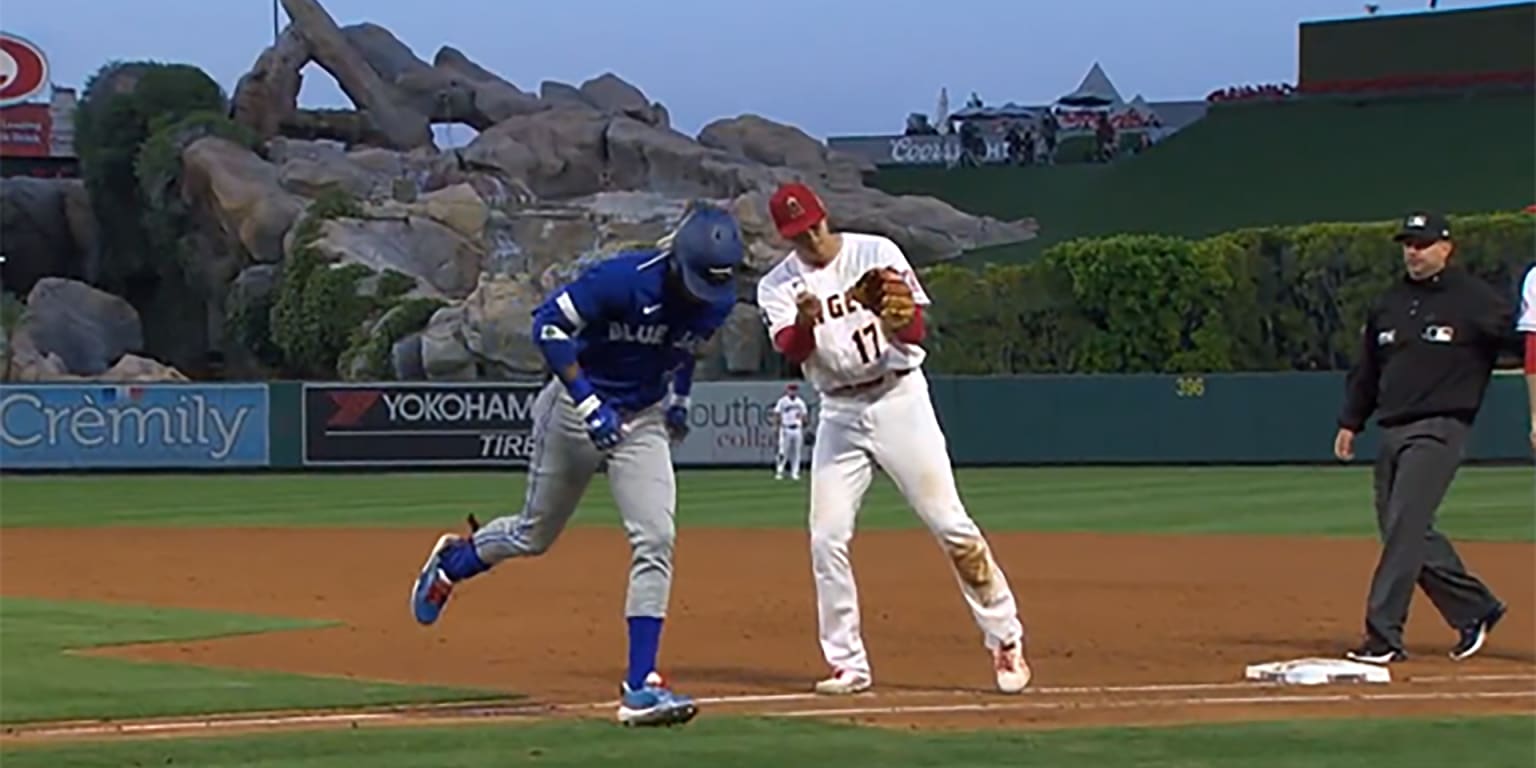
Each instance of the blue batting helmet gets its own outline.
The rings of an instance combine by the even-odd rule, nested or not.
[[[739,229],[733,216],[726,210],[710,205],[698,205],[688,214],[672,238],[670,247],[687,290],[697,298],[712,303],[733,300],[735,296],[735,271],[743,262],[744,248]]]

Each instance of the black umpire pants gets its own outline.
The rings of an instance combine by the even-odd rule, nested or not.
[[[1459,419],[1435,417],[1384,429],[1380,453],[1375,466],[1375,504],[1382,545],[1381,555],[1371,583],[1366,618],[1367,635],[1394,648],[1403,649],[1403,630],[1415,585],[1422,588],[1446,622],[1456,628],[1475,624],[1495,608],[1498,602],[1487,586],[1467,571],[1450,541],[1434,528],[1438,509],[1458,469],[1470,427]]]

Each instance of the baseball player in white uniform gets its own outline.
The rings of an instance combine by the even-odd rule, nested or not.
[[[822,694],[852,694],[871,688],[873,677],[860,629],[860,608],[849,553],[856,515],[878,464],[942,545],[991,658],[998,689],[1011,694],[1024,690],[1031,677],[1014,595],[985,538],[959,497],[943,431],[938,423],[921,366],[925,358],[922,308],[930,302],[901,249],[887,237],[830,231],[823,201],[804,184],[792,183],[778,188],[769,204],[778,232],[796,247],[758,283],[757,299],[776,349],[802,368],[821,398],[810,474],[810,538],[821,647],[832,674],[814,686]]]
[[[1520,310],[1517,321],[1517,330],[1524,334],[1524,372],[1527,385],[1530,409],[1529,437],[1533,451],[1536,452],[1536,263],[1527,270],[1522,286]]]
[[[778,445],[776,457],[775,479],[783,479],[787,468],[792,480],[798,480],[802,463],[802,448],[804,444],[804,426],[809,411],[805,401],[799,397],[797,384],[791,383],[786,386],[785,392],[774,405],[773,410],[778,430]]]

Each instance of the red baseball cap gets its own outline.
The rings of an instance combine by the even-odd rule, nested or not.
[[[798,182],[782,184],[771,197],[769,206],[772,217],[779,232],[785,239],[791,239],[807,231],[826,217],[826,210],[818,195],[806,185]]]

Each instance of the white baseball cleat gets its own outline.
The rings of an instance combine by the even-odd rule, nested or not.
[[[1010,694],[1022,692],[1028,685],[1032,676],[1031,670],[1023,655],[1022,640],[998,646],[993,653],[997,687],[1001,692]]]
[[[849,695],[869,690],[872,685],[872,680],[868,675],[846,670],[836,670],[832,676],[816,683],[814,692],[824,695]]]

